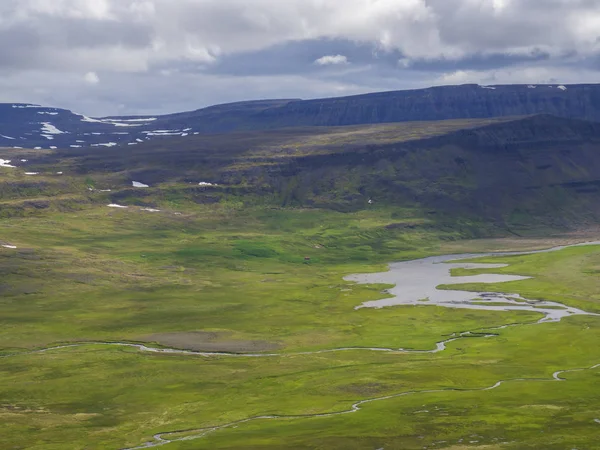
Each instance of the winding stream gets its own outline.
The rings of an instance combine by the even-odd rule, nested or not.
[[[599,315],[554,302],[526,299],[516,294],[481,292],[477,293],[455,290],[439,290],[436,286],[467,283],[495,283],[528,279],[523,276],[490,274],[456,277],[449,275],[452,268],[498,268],[508,266],[503,264],[479,264],[455,261],[487,256],[522,255],[557,251],[574,245],[537,251],[448,255],[390,264],[390,271],[382,273],[361,274],[346,276],[345,280],[360,283],[394,284],[387,292],[394,297],[364,303],[355,308],[378,308],[403,305],[428,305],[455,308],[500,311],[527,311],[540,313],[544,315],[537,323],[559,321],[563,318],[575,315]],[[437,343],[434,350],[415,350],[369,347],[351,347],[292,353],[242,353],[206,352],[157,347],[131,342],[81,342],[55,346],[42,349],[0,356],[4,358],[54,351],[62,349],[94,345],[129,347],[143,352],[211,357],[215,356],[243,358],[258,358],[309,355],[347,351],[371,351],[401,353],[436,353],[444,351],[448,343],[465,338],[490,338],[498,335],[489,332],[528,323],[516,323],[493,328],[483,328],[482,332],[470,331],[455,333],[447,339]],[[317,418],[329,417],[357,412],[364,404],[411,395],[444,392],[472,392],[493,390],[506,383],[520,381],[545,382],[563,382],[562,374],[600,368],[599,364],[588,368],[568,369],[555,372],[550,379],[532,378],[520,378],[500,381],[489,387],[469,389],[449,388],[406,392],[359,401],[351,405],[350,409],[328,413],[304,415],[269,415],[253,417],[218,426],[160,433],[153,436],[154,440],[142,445],[121,450],[138,450],[166,445],[170,443],[200,439],[208,434],[250,422],[263,420]],[[600,245],[600,241],[575,245]],[[189,435],[184,437],[174,436],[184,433]],[[594,419],[595,423],[600,423],[600,419]]]
[[[566,381],[561,375],[569,373],[595,369],[600,368],[600,364],[586,368],[568,369],[555,372],[552,378],[547,379],[541,378],[517,378],[506,380],[501,380],[490,386],[482,388],[464,389],[451,388],[411,391],[380,397],[362,400],[352,404],[350,409],[329,413],[302,415],[271,415],[257,416],[214,427],[210,427],[191,430],[184,430],[160,433],[153,436],[154,441],[146,443],[140,446],[120,449],[123,450],[138,450],[155,447],[163,446],[171,443],[178,442],[196,440],[204,437],[211,433],[230,428],[234,428],[239,425],[251,422],[263,420],[288,420],[312,418],[324,418],[354,413],[360,411],[362,405],[411,395],[447,392],[476,392],[489,391],[498,388],[504,384],[511,382],[561,382]],[[169,439],[169,436],[186,433],[188,436],[178,438],[176,437]],[[600,424],[600,419],[594,419],[594,422]]]

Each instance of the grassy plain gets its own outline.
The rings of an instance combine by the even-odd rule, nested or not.
[[[41,176],[33,181],[7,168],[1,175],[11,177],[2,189],[17,189],[2,200],[15,206],[0,223],[0,243],[18,248],[0,248],[0,409],[3,449],[117,449],[141,445],[160,432],[185,431],[181,436],[198,436],[198,430],[262,415],[304,415],[345,411],[358,401],[434,389],[441,392],[413,394],[365,404],[359,412],[331,417],[253,421],[211,433],[200,439],[170,443],[165,449],[384,448],[388,449],[437,448],[594,448],[600,428],[600,400],[597,395],[598,369],[566,374],[567,382],[551,381],[556,370],[590,367],[600,362],[600,319],[590,316],[570,318],[559,323],[532,325],[541,314],[455,310],[427,306],[353,310],[360,303],[381,298],[384,286],[365,286],[343,281],[344,274],[383,270],[387,262],[449,252],[469,251],[473,244],[460,241],[474,235],[479,224],[466,221],[440,226],[417,210],[381,205],[349,213],[318,209],[282,208],[216,192],[221,201],[202,205],[189,200],[181,186],[169,185],[120,197],[128,209],[108,208],[115,194],[89,190],[87,178]],[[532,298],[551,298],[589,311],[599,308],[598,269],[600,250],[596,247],[580,247],[549,254],[495,258],[512,264],[501,272],[531,275],[536,279],[489,287],[485,290],[510,290]],[[243,352],[263,350],[280,354],[272,357],[174,355],[142,353],[133,348],[98,345],[93,342],[147,342],[186,348]],[[496,331],[497,337],[458,339],[440,353],[400,353],[357,350],[301,355],[295,353],[350,347],[373,347],[433,350],[436,343],[464,330],[487,330],[506,324],[523,324]],[[81,346],[36,353],[30,352],[61,343],[89,343]],[[48,207],[22,210],[23,202],[39,201],[48,201]],[[494,390],[478,391],[502,380],[516,380]],[[37,184],[40,192],[21,191]],[[105,189],[99,180],[92,189]],[[161,211],[143,211],[148,205]]]

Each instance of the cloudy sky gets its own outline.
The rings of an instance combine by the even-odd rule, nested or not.
[[[0,102],[28,102],[68,108],[90,115],[159,113],[195,109],[216,103],[263,98],[311,98],[447,84],[557,83],[600,82],[600,0],[0,0]]]

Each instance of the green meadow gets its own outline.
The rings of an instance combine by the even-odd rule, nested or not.
[[[21,193],[24,198],[43,195],[47,208],[24,208],[17,192],[5,193],[0,242],[17,248],[0,248],[0,415],[2,419],[2,449],[125,449],[155,441],[154,434],[171,441],[164,449],[406,449],[439,448],[532,449],[599,448],[600,422],[600,367],[600,316],[575,316],[556,323],[535,324],[543,315],[529,312],[500,312],[420,306],[354,310],[361,303],[386,297],[384,285],[359,285],[342,280],[347,274],[382,271],[388,262],[492,248],[485,240],[466,241],[478,235],[479,222],[437,223],[417,209],[378,205],[352,212],[275,206],[269,202],[216,192],[221,201],[202,205],[189,200],[180,184],[150,189],[144,198],[124,197],[118,202],[129,208],[110,208],[111,194],[88,190],[91,182],[84,177],[39,180],[55,188],[49,196],[45,187]],[[485,286],[465,285],[464,289],[520,293],[527,298],[552,300],[600,314],[600,246],[588,246],[531,255],[484,258],[509,265],[491,272],[532,276],[529,280]],[[110,343],[142,343],[154,347],[192,350],[206,354],[152,353]],[[377,351],[370,348],[431,351],[438,343],[466,330],[481,333],[451,341],[441,353]],[[562,382],[552,376],[556,371],[586,369],[562,374]],[[355,403],[372,399],[350,414]],[[7,169],[7,178],[21,180]]]

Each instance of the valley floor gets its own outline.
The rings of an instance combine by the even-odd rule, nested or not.
[[[423,305],[354,310],[360,304],[385,297],[383,285],[363,285],[343,280],[347,274],[384,271],[388,262],[440,254],[538,248],[599,238],[595,231],[550,240],[464,240],[465,230],[413,226],[424,221],[414,211],[382,207],[353,213],[243,205],[232,201],[209,205],[191,205],[174,198],[159,200],[154,212],[138,207],[109,208],[101,192],[94,202],[71,212],[53,208],[33,217],[8,217],[0,222],[0,408],[3,449],[145,449],[149,443],[169,449],[467,449],[597,449],[600,432],[600,317],[576,316],[538,325],[541,313],[464,310]],[[549,253],[488,258],[484,261],[509,265],[490,272],[525,275],[532,279],[485,286],[484,290],[517,293],[529,298],[555,301],[593,313],[600,313],[600,246],[585,246]],[[443,351],[429,352],[446,340]],[[468,274],[483,273],[491,269],[473,269]],[[384,351],[402,348],[424,352]],[[464,289],[482,290],[481,286],[465,285]],[[143,351],[148,349],[189,351]]]

